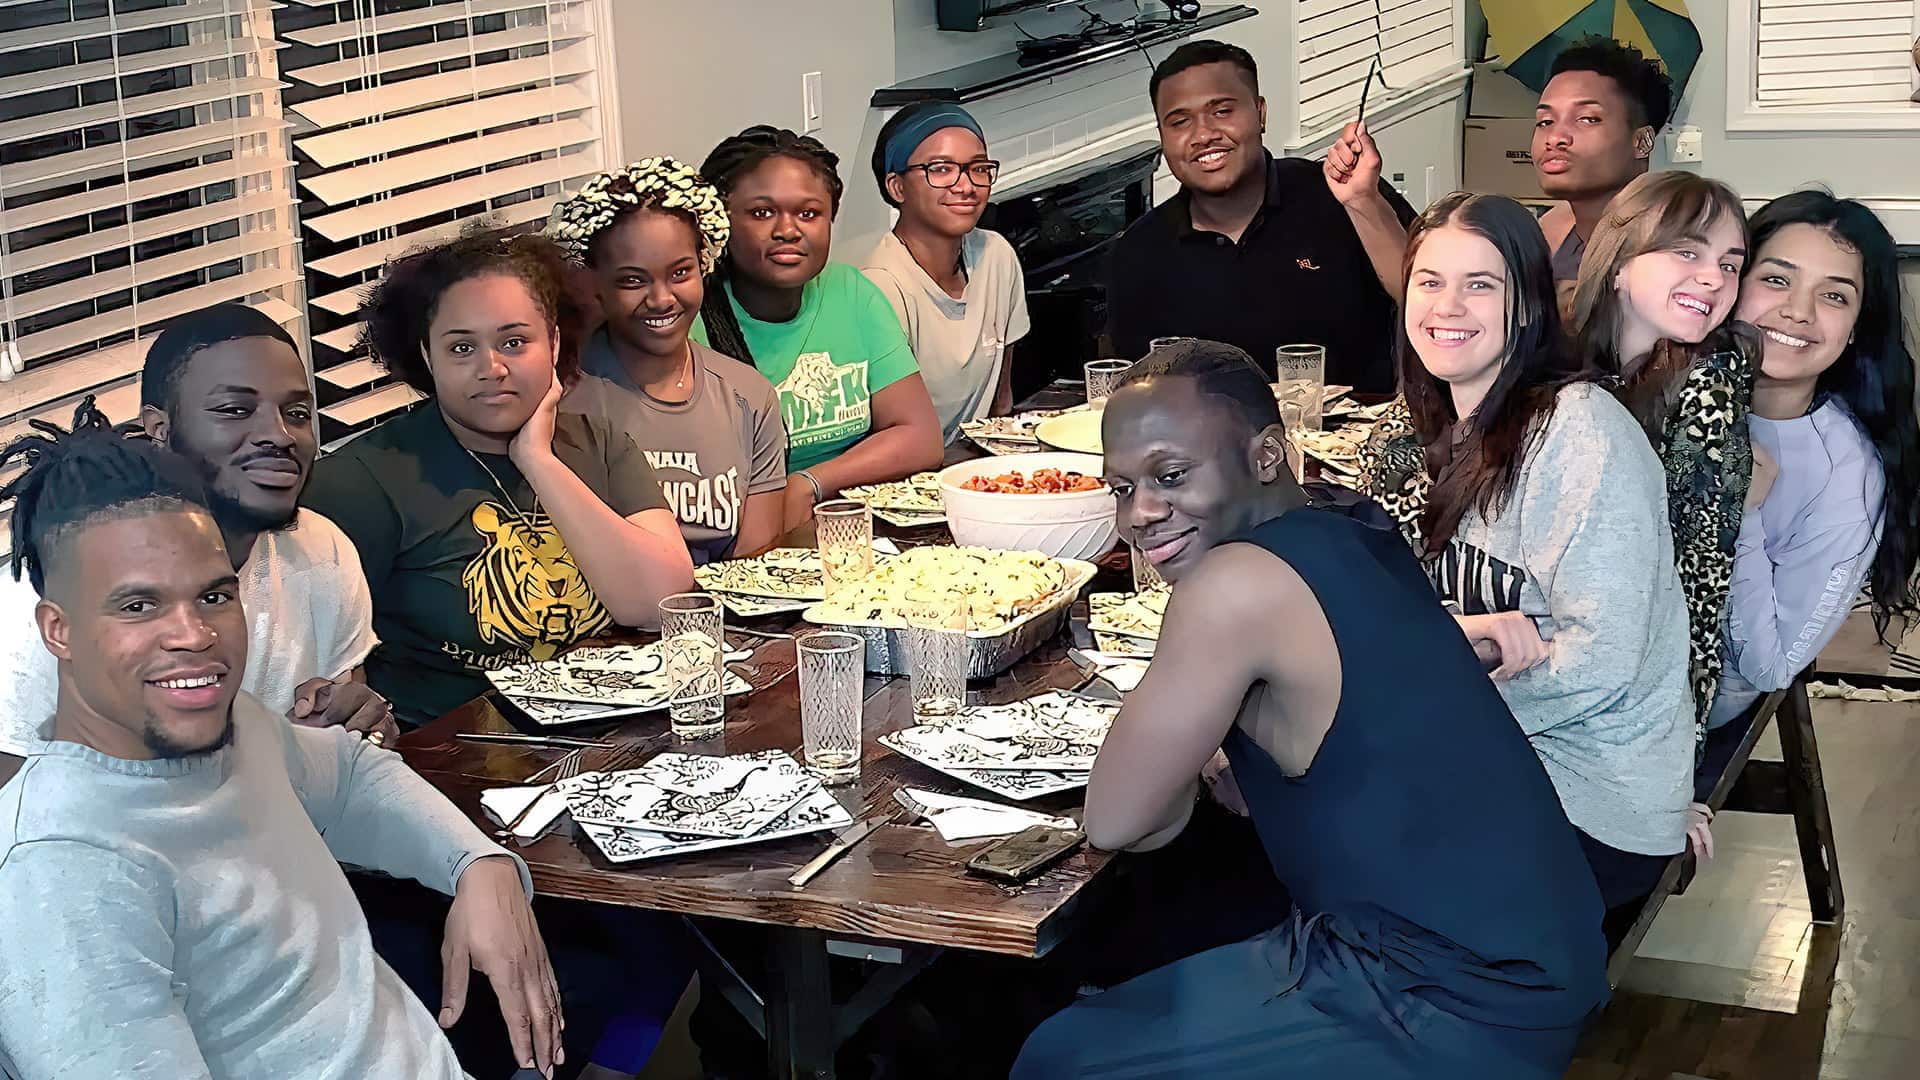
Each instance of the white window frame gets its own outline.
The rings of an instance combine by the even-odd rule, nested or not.
[[[1883,132],[1920,131],[1920,102],[1872,107],[1839,107],[1815,105],[1760,105],[1754,101],[1760,0],[1727,0],[1726,129],[1730,132],[1772,132],[1826,134],[1837,132]],[[1920,0],[1913,0],[1913,33],[1920,36]]]
[[[1288,4],[1289,38],[1294,46],[1286,55],[1283,96],[1268,95],[1270,126],[1282,136],[1277,141],[1290,148],[1325,147],[1353,117],[1337,114],[1327,119],[1301,116],[1301,64],[1314,58],[1303,54],[1301,29],[1303,0],[1281,0]],[[1451,63],[1413,84],[1385,89],[1376,81],[1367,97],[1367,112],[1369,119],[1405,112],[1456,89],[1472,76],[1466,57],[1465,26],[1466,0],[1453,0],[1451,7]],[[1372,0],[1378,18],[1386,10],[1405,5],[1407,0]],[[1364,75],[1367,61],[1363,58],[1359,74]],[[1278,104],[1280,115],[1274,116],[1274,106]]]

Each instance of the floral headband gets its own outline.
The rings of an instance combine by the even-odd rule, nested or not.
[[[589,242],[625,211],[643,208],[685,212],[693,216],[700,239],[699,252],[702,274],[710,274],[724,252],[730,233],[730,218],[716,189],[702,178],[697,170],[670,157],[649,157],[588,180],[577,192],[555,205],[546,227],[546,234],[563,247],[571,258],[584,263]]]

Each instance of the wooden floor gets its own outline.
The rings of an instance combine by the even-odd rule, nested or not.
[[[1815,722],[1827,775],[1848,910],[1840,927],[1815,927],[1810,922],[1790,820],[1727,813],[1715,825],[1718,856],[1684,896],[1669,901],[1605,1016],[1583,1044],[1568,1080],[1668,1080],[1698,1077],[1750,1080],[1899,1080],[1920,1077],[1920,823],[1920,705],[1815,701]],[[1770,734],[1757,756],[1778,756],[1777,743]]]

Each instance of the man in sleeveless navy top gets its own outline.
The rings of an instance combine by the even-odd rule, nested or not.
[[[1547,774],[1398,534],[1371,503],[1349,499],[1345,508],[1313,506],[1286,466],[1285,437],[1271,390],[1248,356],[1231,346],[1197,341],[1155,353],[1108,402],[1103,425],[1106,465],[1122,528],[1175,587],[1151,669],[1123,706],[1093,770],[1083,824],[1092,843],[1108,850],[1148,850],[1169,842],[1187,823],[1203,767],[1222,748],[1279,878],[1292,890],[1296,910],[1268,933],[1186,958],[1085,1000],[1048,1019],[1028,1041],[1012,1073],[1017,1080],[1079,1076],[1381,1078],[1559,1078],[1568,1067],[1581,1025],[1606,998],[1600,897]]]

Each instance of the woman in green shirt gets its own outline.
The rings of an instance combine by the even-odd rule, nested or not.
[[[758,368],[777,388],[789,443],[785,520],[791,526],[809,518],[813,504],[850,486],[898,479],[939,466],[943,456],[941,427],[901,326],[885,296],[853,266],[828,261],[832,223],[843,193],[836,156],[814,139],[767,126],[754,126],[720,143],[700,168],[726,201],[732,235],[703,305],[704,343]]]

